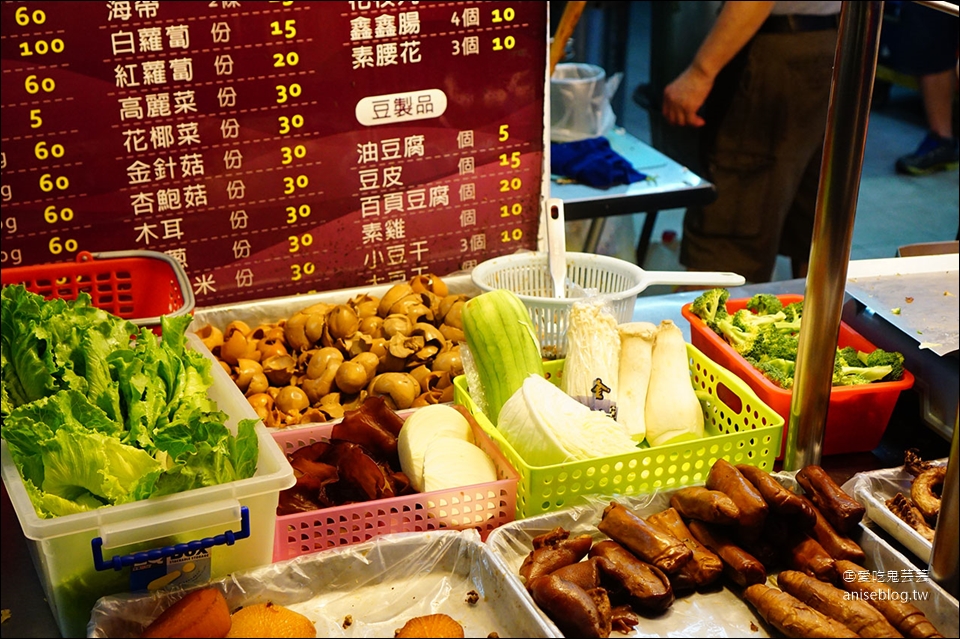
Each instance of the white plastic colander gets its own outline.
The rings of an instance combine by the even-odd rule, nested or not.
[[[585,299],[585,289],[592,289],[610,303],[612,313],[619,323],[629,322],[632,317],[637,296],[644,286],[642,278],[643,271],[637,265],[615,258],[601,255],[569,252],[566,256],[565,298],[554,297],[554,284],[549,270],[547,253],[526,253],[498,257],[483,262],[475,267],[472,273],[473,282],[482,290],[507,289],[517,294],[528,310],[541,344],[541,350],[545,357],[552,359],[565,357],[569,312],[574,302]]]
[[[637,295],[649,286],[657,284],[678,284],[708,286],[740,286],[746,281],[742,276],[733,273],[672,271],[647,271],[632,263],[613,257],[595,254],[566,252],[565,296],[561,298],[554,295],[554,281],[549,270],[547,252],[530,252],[498,257],[479,263],[472,272],[472,281],[482,290],[507,289],[517,294],[526,307],[539,337],[542,355],[549,360],[565,357],[569,312],[574,303],[587,297],[602,297],[619,324],[632,321]]]

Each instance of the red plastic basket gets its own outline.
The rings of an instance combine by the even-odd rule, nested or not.
[[[280,561],[331,548],[363,542],[384,534],[402,532],[419,532],[433,530],[457,530],[476,529],[483,540],[495,528],[515,520],[517,495],[518,475],[499,448],[479,426],[472,425],[477,445],[491,457],[497,469],[498,480],[486,483],[350,504],[277,517],[274,541],[274,561]],[[304,428],[291,428],[272,432],[274,439],[286,454],[330,437],[334,424],[326,423]],[[398,413],[406,419],[416,408]]]
[[[75,262],[65,262],[7,268],[2,269],[2,285],[23,284],[26,289],[47,299],[61,298],[74,301],[82,291],[91,296],[93,305],[141,326],[159,327],[161,315],[176,316],[191,313],[195,304],[195,299],[186,274],[179,262],[164,253],[153,251],[124,251],[93,253],[83,251],[78,254]]]
[[[906,369],[901,380],[893,382],[878,382],[862,385],[833,387],[831,391],[824,435],[823,454],[828,455],[870,451],[879,446],[901,391],[912,388],[915,377]],[[682,306],[681,312],[691,325],[691,343],[714,361],[743,379],[763,401],[785,419],[784,432],[779,459],[784,455],[787,438],[792,391],[783,389],[769,380],[690,310],[692,303]],[[838,344],[840,348],[851,346],[863,352],[873,352],[877,347],[842,321],[839,328]],[[726,307],[730,314],[746,307],[749,298],[727,300]],[[803,295],[777,295],[784,305],[803,300]]]

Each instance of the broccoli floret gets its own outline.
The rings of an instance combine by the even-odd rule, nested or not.
[[[769,379],[780,387],[786,389],[792,388],[794,380],[795,368],[795,362],[790,360],[775,358],[771,358],[756,364],[756,368]]]
[[[865,361],[861,359],[862,353],[856,349],[850,346],[846,346],[838,351],[844,362],[847,366],[854,367],[861,367],[865,366]]]
[[[726,306],[726,302],[729,297],[729,291],[724,288],[714,288],[704,292],[695,299],[691,305],[691,311],[703,320],[706,325],[719,334],[717,325],[719,321],[728,316]]]
[[[759,331],[756,327],[745,327],[734,322],[733,316],[728,315],[717,322],[717,332],[740,354],[746,356],[750,354],[755,341],[758,337]]]
[[[894,352],[877,349],[867,355],[864,363],[868,367],[883,367],[888,366],[891,368],[891,372],[883,378],[883,381],[897,381],[903,378],[904,370],[904,357],[901,353],[893,351]]]
[[[881,380],[892,372],[892,367],[888,366],[860,367],[841,366],[839,370],[834,372],[833,385],[845,386],[850,385],[865,384]]]
[[[777,296],[769,293],[757,293],[749,299],[746,305],[747,309],[759,315],[768,315],[777,313],[783,310],[784,306]]]
[[[782,313],[770,315],[757,315],[746,309],[742,309],[725,317],[717,323],[718,333],[740,354],[749,359],[760,360],[765,354],[767,349],[763,345],[766,333],[774,331],[774,324],[782,319]]]
[[[866,366],[852,366],[848,365],[840,349],[838,349],[836,354],[833,378],[832,382],[834,386],[843,386],[865,384],[881,380],[893,371],[893,367],[888,365]]]
[[[791,303],[783,307],[783,311],[786,317],[786,321],[791,322],[799,322],[802,316],[803,304],[803,300]]]
[[[794,320],[785,320],[777,322],[774,325],[776,329],[782,333],[796,336],[800,330],[800,319],[798,318]]]
[[[796,361],[798,348],[798,340],[795,335],[788,333],[780,332],[777,327],[779,323],[775,323],[771,328],[763,331],[763,355],[767,358],[782,359],[792,361]]]
[[[758,329],[763,326],[769,325],[773,325],[786,319],[782,312],[771,314],[761,315],[755,314],[746,309],[742,309],[733,313],[732,320],[736,325],[743,329]]]

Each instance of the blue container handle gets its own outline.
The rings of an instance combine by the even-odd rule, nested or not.
[[[219,545],[233,545],[236,540],[248,538],[251,532],[248,507],[241,505],[241,530],[237,532],[228,530],[223,534],[172,546],[168,546],[131,554],[126,556],[116,555],[108,561],[104,561],[102,552],[103,542],[102,537],[95,537],[91,542],[95,567],[98,572],[111,569],[119,571],[124,567],[165,558],[178,554],[193,551],[193,552]]]

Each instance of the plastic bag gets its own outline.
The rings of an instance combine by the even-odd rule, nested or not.
[[[604,69],[595,65],[580,63],[565,63],[557,65],[551,80],[551,142],[571,142],[601,136],[611,130],[617,120],[609,101],[619,86],[623,74],[619,73],[607,78]]]
[[[317,637],[389,637],[411,617],[437,613],[447,613],[464,626],[465,637],[486,636],[495,631],[502,636],[527,637],[551,636],[519,581],[505,572],[482,542],[476,529],[463,531],[426,531],[383,535],[357,544],[338,547],[253,569],[237,572],[208,584],[223,591],[231,610],[255,603],[270,601],[305,615],[316,625]],[[93,608],[87,630],[87,637],[139,637],[147,624],[189,591],[179,589],[142,593],[129,593],[101,598]],[[480,596],[476,604],[465,603],[471,589]]]

